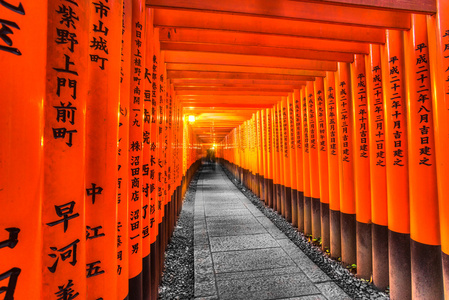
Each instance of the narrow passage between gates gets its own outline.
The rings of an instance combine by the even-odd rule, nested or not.
[[[291,241],[260,211],[240,192],[228,178],[220,165],[216,164],[212,167],[201,168],[197,187],[194,210],[194,254],[195,284],[195,299],[339,299],[351,299],[348,295],[342,290]]]

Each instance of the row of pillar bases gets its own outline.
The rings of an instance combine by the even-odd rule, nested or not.
[[[319,198],[308,197],[302,192],[280,184],[275,184],[272,179],[263,177],[226,160],[219,157],[219,162],[243,185],[252,191],[264,204],[277,212],[298,230],[313,239],[321,238],[321,247],[323,251],[327,250],[332,258],[340,260],[346,267],[354,263],[357,267],[356,277],[371,281],[380,290],[390,289],[392,299],[412,299],[412,288],[415,292],[413,299],[438,299],[428,292],[439,291],[443,294],[444,282],[448,280],[449,256],[441,252],[441,247],[426,245],[412,240],[409,234],[396,233],[385,226],[372,223],[368,224],[356,221],[356,214],[348,214],[330,209],[328,203],[322,203]],[[438,267],[443,265],[444,275]],[[412,277],[419,279],[412,281]]]
[[[164,217],[162,221],[158,226],[159,234],[154,242],[150,245],[150,254],[142,259],[142,272],[136,276],[129,279],[129,293],[126,300],[154,300],[158,299],[158,292],[162,277],[164,268],[165,255],[164,254],[172,236],[177,222],[182,209],[183,199],[192,180],[195,173],[201,165],[201,160],[198,160],[188,169],[185,176],[183,176],[181,183],[175,190],[171,196],[171,200],[164,208]]]

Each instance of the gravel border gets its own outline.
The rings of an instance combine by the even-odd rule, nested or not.
[[[383,292],[378,290],[374,285],[362,279],[357,278],[346,268],[339,262],[331,258],[318,246],[309,241],[308,237],[301,233],[280,215],[270,207],[266,207],[262,201],[253,193],[238,181],[229,170],[228,171],[222,164],[222,168],[227,176],[240,191],[266,216],[296,245],[339,286],[350,296],[354,299],[389,299],[388,291]]]
[[[163,269],[162,280],[159,289],[158,299],[194,299],[194,237],[194,210],[193,212],[196,190],[200,173],[198,170],[195,174],[188,188],[183,200],[181,213],[175,226],[175,229],[165,252],[164,271]]]

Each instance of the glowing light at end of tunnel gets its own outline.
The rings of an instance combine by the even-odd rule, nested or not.
[[[193,115],[189,115],[188,117],[188,121],[192,123],[195,122],[195,116]]]

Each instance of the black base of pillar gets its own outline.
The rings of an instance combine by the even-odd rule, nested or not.
[[[304,234],[307,235],[312,235],[312,207],[311,209],[312,203],[312,198],[307,196],[304,196]]]
[[[357,277],[366,279],[370,279],[372,272],[372,242],[371,223],[365,223],[357,221],[356,226],[357,250]]]
[[[158,274],[160,273],[159,262],[158,252],[159,246],[158,237],[155,242],[150,245],[150,264],[151,274],[150,278],[151,282],[151,289],[150,287],[151,295],[151,299],[154,299],[153,300],[158,298],[158,285],[159,287]]]
[[[304,195],[302,191],[298,191],[297,198],[297,210],[298,226],[297,224],[298,231],[305,233],[304,232],[304,226],[305,222],[304,213]]]
[[[410,239],[410,235],[408,234],[399,233],[389,230],[389,270],[390,292],[390,299],[411,299],[411,272]]]
[[[388,228],[389,227],[375,224],[372,224],[372,229],[373,267],[373,283],[377,288],[381,290],[385,290],[389,285],[389,277],[388,238]]]
[[[311,201],[311,205],[312,225],[312,234],[313,238],[317,238],[321,236],[321,216],[320,209],[321,205],[320,200],[319,198],[313,198],[312,196]]]
[[[340,215],[340,211],[335,211],[330,209],[330,252],[332,257],[335,258],[341,257],[341,227],[340,222],[341,218]]]
[[[410,245],[411,253],[411,265],[412,287],[412,299],[444,299],[443,278],[442,269],[441,246],[424,244],[411,239]]]
[[[268,185],[267,194],[268,206],[272,208],[273,208],[273,200],[274,188],[273,179],[268,179]]]
[[[330,245],[330,229],[329,208],[329,204],[327,203],[321,203],[320,213],[321,215],[321,231],[322,245],[322,249],[329,249]]]
[[[291,189],[291,196],[292,214],[292,225],[297,228],[298,228],[298,191],[295,189]]]
[[[449,299],[449,255],[443,252],[441,253],[442,257],[442,264],[443,274],[445,297],[444,299]]]
[[[142,273],[141,273],[136,276],[132,278],[129,279],[129,299],[132,300],[141,300],[142,298]]]
[[[150,254],[149,254],[142,259],[142,286],[143,300],[151,300],[151,271],[150,258]]]
[[[286,201],[285,196],[286,192],[285,187],[284,185],[280,185],[280,212],[283,217],[286,218],[286,214],[285,207],[286,209],[285,202]]]
[[[260,175],[259,178],[259,187],[260,193],[259,197],[261,200],[261,201],[265,203],[266,202],[265,189],[265,180],[264,176]]]
[[[342,263],[349,265],[356,264],[357,260],[356,253],[356,214],[348,214],[341,212],[340,216],[341,218],[341,241]]]
[[[274,198],[273,209],[279,213],[281,212],[281,208],[280,201],[281,203],[280,192],[281,186],[278,184],[274,184]]]
[[[285,210],[286,220],[290,223],[292,223],[292,200],[291,193],[292,189],[289,187],[285,187]]]

